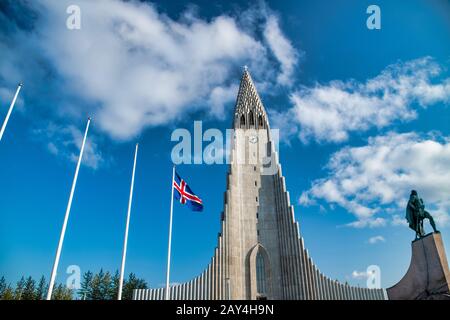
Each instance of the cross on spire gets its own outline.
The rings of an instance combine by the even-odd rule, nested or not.
[[[247,65],[244,66],[235,108],[234,128],[268,128],[267,115],[265,109],[259,96],[248,69]]]

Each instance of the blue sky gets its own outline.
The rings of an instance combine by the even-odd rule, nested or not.
[[[58,281],[66,280],[65,269],[70,265],[79,265],[82,270],[119,269],[131,171],[135,142],[140,143],[126,270],[145,278],[152,287],[164,284],[170,195],[172,131],[177,128],[192,129],[194,120],[203,120],[203,128],[228,129],[243,65],[248,65],[274,127],[282,128],[279,153],[286,181],[305,242],[317,266],[330,277],[356,284],[365,285],[364,272],[370,264],[380,265],[382,287],[393,285],[402,277],[409,263],[412,232],[402,224],[406,196],[413,187],[422,195],[443,234],[446,247],[450,248],[449,232],[450,188],[450,79],[450,7],[447,1],[376,1],[381,9],[381,30],[368,30],[366,25],[368,1],[308,1],[244,3],[230,1],[212,4],[208,1],[132,2],[40,1],[25,5],[26,1],[3,1],[0,7],[0,117],[4,118],[17,83],[23,81],[24,87],[0,146],[0,270],[11,282],[24,275],[49,277],[87,115],[93,116],[87,151],[80,173],[61,259]],[[175,206],[171,281],[183,282],[200,273],[208,263],[216,244],[225,187],[226,165],[184,165],[178,169],[206,204],[202,214]],[[78,4],[82,12],[81,30],[66,29],[67,5]]]

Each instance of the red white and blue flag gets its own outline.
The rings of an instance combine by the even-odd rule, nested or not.
[[[175,199],[179,200],[180,204],[185,204],[193,211],[203,211],[203,203],[201,199],[196,195],[194,193],[183,179],[181,179],[179,175],[175,171],[175,177],[173,182],[174,194]]]

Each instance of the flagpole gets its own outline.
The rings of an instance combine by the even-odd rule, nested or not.
[[[169,290],[170,270],[171,250],[172,227],[173,209],[174,190],[175,170],[175,166],[173,166],[173,172],[171,186],[171,201],[170,212],[169,229],[168,250],[167,263],[166,284],[165,296],[165,300],[169,300]]]
[[[67,207],[63,224],[61,232],[57,250],[53,267],[46,300],[51,300],[54,285],[61,252],[67,225],[71,207],[76,184],[84,150],[88,132],[91,119],[92,118],[88,118],[84,136],[76,168],[75,174],[72,185]]]
[[[11,103],[5,119],[0,131],[0,141],[1,141],[5,130],[11,114],[15,105],[18,95],[23,85],[22,83],[19,83],[15,94],[13,99]]]
[[[128,234],[129,228],[131,208],[132,204],[133,194],[135,175],[136,166],[138,150],[138,144],[136,144],[135,151],[133,168],[132,175],[130,191],[129,199],[127,216],[125,233],[124,240],[122,260],[120,276],[119,283],[118,300],[122,300],[122,294],[124,275],[125,264],[127,249]]]

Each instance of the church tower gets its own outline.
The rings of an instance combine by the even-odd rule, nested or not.
[[[221,229],[218,235],[218,243],[211,261],[205,270],[199,276],[188,282],[171,287],[170,292],[171,299],[238,299],[245,300],[268,299],[290,300],[303,299],[385,299],[384,290],[360,288],[342,284],[323,275],[313,262],[304,244],[286,186],[275,148],[276,131],[271,131],[267,114],[248,70],[244,68],[234,111],[233,124],[234,133],[230,153],[230,163],[226,181],[226,191],[224,197],[224,207],[221,217]],[[140,289],[134,291],[134,299],[163,299],[165,288],[157,289]]]

